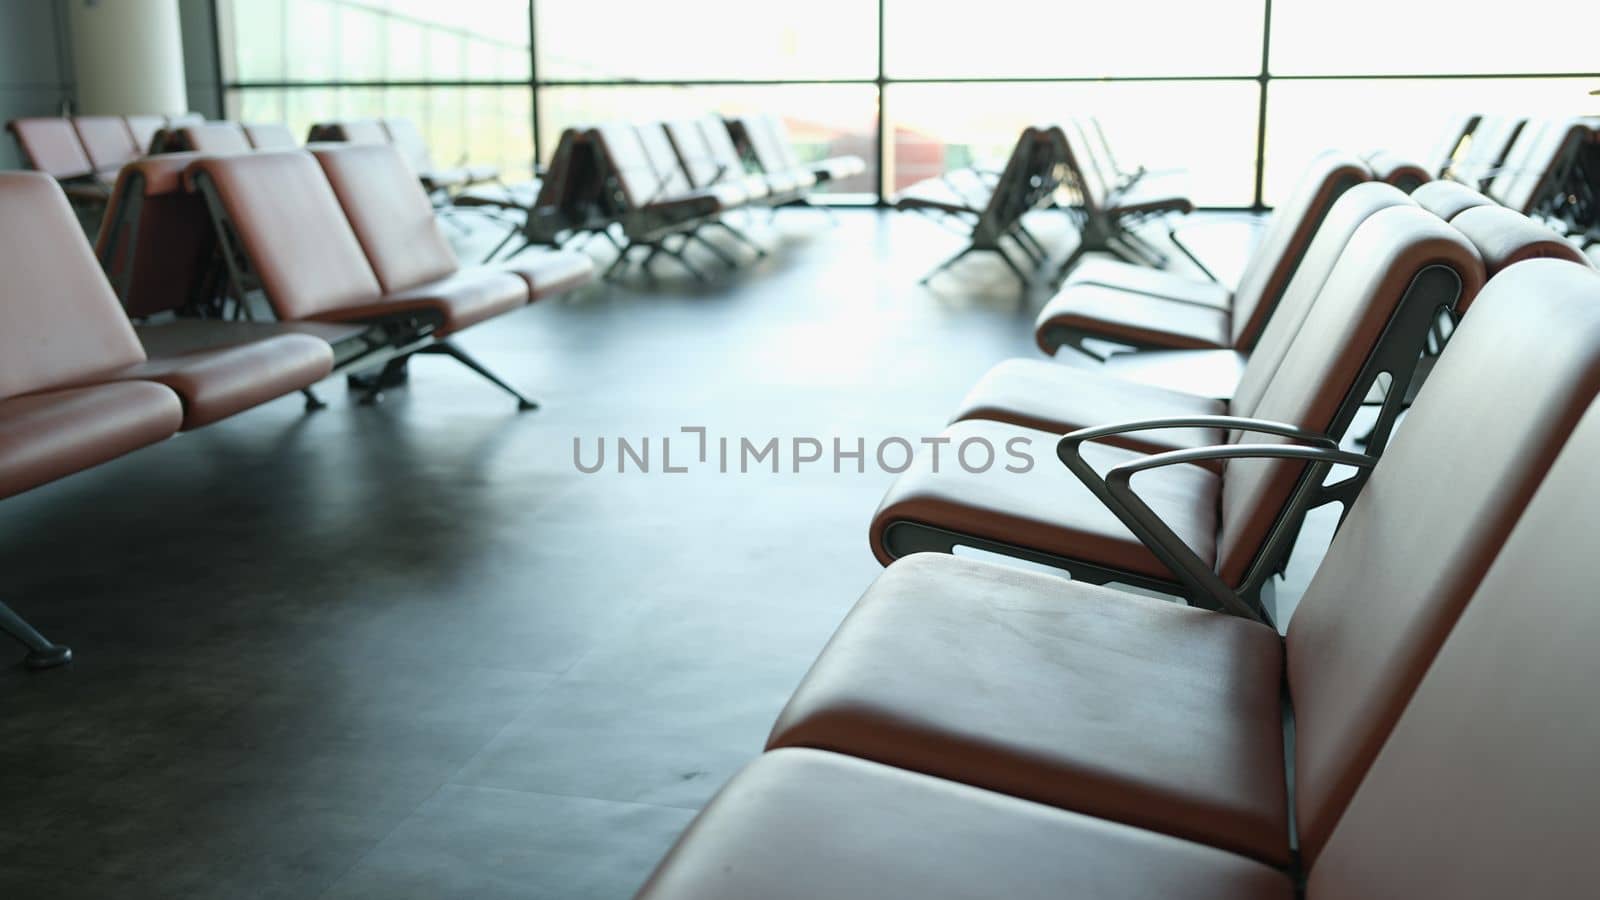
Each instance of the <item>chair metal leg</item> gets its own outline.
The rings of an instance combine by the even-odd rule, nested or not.
[[[358,402],[362,405],[374,405],[383,401],[385,389],[402,386],[407,383],[409,375],[408,368],[409,355],[390,358],[377,374],[355,373],[347,376],[347,386],[364,391]]]
[[[717,246],[697,230],[688,234],[686,241],[692,240],[698,243],[719,260],[731,271],[738,268],[737,260]]]
[[[722,220],[714,220],[710,224],[721,228],[755,252],[759,258],[764,258],[768,255],[768,251],[743,232]]]
[[[1028,274],[1002,247],[996,244],[995,252],[1018,279],[1021,287],[1026,290],[1031,286],[1031,280]]]
[[[310,412],[318,411],[326,408],[327,404],[315,392],[312,388],[308,387],[300,391],[306,400],[305,411]]]
[[[927,285],[936,275],[952,266],[961,259],[973,252],[976,248],[970,245],[942,262],[920,279],[918,285]]]
[[[454,359],[514,397],[518,402],[518,411],[526,411],[538,409],[538,404],[522,394],[452,342],[445,340],[441,340],[416,352],[445,355]]]
[[[689,261],[682,251],[682,247],[675,249],[666,246],[664,242],[657,246],[661,251],[672,258],[693,277],[699,282],[706,283],[710,281],[709,277]],[[685,246],[688,242],[688,237],[682,242]]]
[[[67,647],[53,643],[44,637],[8,605],[0,600],[0,629],[24,645],[29,650],[23,662],[27,668],[37,670],[52,668],[68,663],[72,658],[72,651]]]

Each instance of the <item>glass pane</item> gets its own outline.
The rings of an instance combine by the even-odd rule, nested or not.
[[[554,151],[563,128],[611,121],[644,122],[699,116],[714,112],[723,115],[770,113],[782,116],[801,160],[812,161],[839,155],[857,155],[867,164],[865,173],[828,184],[818,190],[836,194],[876,194],[876,168],[873,152],[876,134],[876,99],[873,85],[787,85],[781,86],[635,87],[576,87],[543,89],[540,94],[541,146],[547,160]]]
[[[952,6],[916,0],[885,0],[885,63],[888,76],[906,78],[1028,78],[1151,75],[1255,75],[1260,69],[1264,0],[1145,0],[1135,3],[1040,2],[1036,0],[986,0],[980,4]]]
[[[1142,166],[1151,171],[1185,170],[1181,185],[1194,202],[1204,205],[1247,205],[1253,196],[1255,132],[1259,98],[1256,84],[1239,82],[1190,82],[1186,83],[891,85],[884,102],[893,130],[893,168],[890,181],[891,193],[927,177],[977,163],[1001,166],[1024,126],[1058,121],[1068,115],[1094,115],[1100,120],[1119,167],[1129,170]]]
[[[519,81],[529,77],[528,0],[364,0],[224,0],[234,46],[224,56],[233,60],[229,80],[245,83],[267,81],[454,81],[464,80]]]
[[[312,88],[271,89],[261,87],[229,90],[226,106],[230,117],[247,122],[286,122],[294,134],[303,137],[314,122],[343,118],[403,116],[415,122],[425,137],[436,165],[444,167],[467,163],[496,165],[510,181],[530,178],[533,156],[529,88],[523,87],[442,88],[389,88],[347,87],[334,89]]]
[[[1487,8],[1452,0],[1345,0],[1336,4],[1320,0],[1279,0],[1272,5],[1271,71],[1275,74],[1375,74],[1589,72],[1596,68],[1594,41],[1600,33],[1600,4],[1567,0],[1523,0],[1501,14],[1482,17]]]
[[[877,71],[877,10],[872,0],[812,0],[806,3],[763,3],[746,0],[677,0],[673,2],[641,2],[637,0],[547,0],[537,5],[540,78],[553,80],[873,78]]]
[[[1273,81],[1269,89],[1264,199],[1270,205],[1287,195],[1314,154],[1333,147],[1359,153],[1383,148],[1409,157],[1431,170],[1443,161],[1435,159],[1450,117],[1466,112],[1526,116],[1563,116],[1593,114],[1599,105],[1587,92],[1595,87],[1588,79],[1407,79],[1403,80]]]

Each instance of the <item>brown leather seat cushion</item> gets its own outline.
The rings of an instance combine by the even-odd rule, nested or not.
[[[1547,258],[1567,260],[1588,267],[1592,266],[1585,254],[1550,229],[1513,210],[1494,204],[1463,210],[1449,221],[1468,238],[1484,260],[1486,273],[1491,277],[1512,264],[1532,259]]]
[[[7,124],[27,159],[28,164],[37,170],[59,179],[81,178],[93,175],[95,170],[70,120],[57,117],[30,117],[13,120]]]
[[[123,118],[119,116],[79,116],[72,118],[73,126],[94,169],[98,172],[110,172],[113,176],[120,167],[144,154],[144,149],[139,146]]]
[[[816,898],[918,898],[922,900],[966,900],[979,897],[1021,900],[1183,898],[1187,900],[1292,900],[1295,888],[1288,877],[1261,864],[1210,848],[875,764],[814,751],[786,750],[765,754],[734,778],[697,818],[637,896],[638,900],[809,900]]]
[[[1075,266],[1065,284],[1094,284],[1157,297],[1188,302],[1223,310],[1231,308],[1232,292],[1222,284],[1188,277],[1171,272],[1099,257],[1082,260]]]
[[[424,313],[439,317],[441,323],[436,332],[442,337],[525,305],[529,296],[528,282],[515,273],[498,269],[479,267],[461,270],[442,279],[386,295],[375,303],[337,308],[314,316],[317,321],[332,322],[369,321],[415,313]]]
[[[595,272],[593,258],[582,253],[562,251],[526,252],[498,266],[515,274],[526,280],[533,301],[572,290],[593,280]]]
[[[1202,305],[1123,291],[1092,284],[1083,284],[1066,287],[1047,303],[1036,320],[1035,329],[1039,346],[1049,354],[1055,351],[1060,330],[1085,331],[1093,336],[1137,345],[1181,349],[1217,349],[1231,347],[1230,321],[1228,312]]]
[[[184,408],[183,430],[201,427],[312,385],[330,374],[335,360],[329,343],[309,335],[288,333],[265,337],[248,332],[234,332],[234,343],[217,347],[217,340],[226,341],[233,325],[251,323],[205,322],[208,327],[183,329],[194,344],[185,347],[181,339],[164,342],[159,353],[151,352],[149,361],[117,373],[118,378],[147,380],[164,384],[180,395]],[[211,330],[217,337],[208,339],[202,331]]]
[[[937,474],[933,471],[932,454],[923,451],[890,488],[873,519],[869,537],[875,554],[885,565],[893,560],[884,542],[886,530],[898,521],[913,522],[1169,581],[1175,576],[1056,459],[1057,435],[993,421],[961,421],[941,432],[950,442],[941,450]],[[1171,466],[1141,474],[1133,483],[1139,494],[1207,564],[1214,558],[1220,478],[1213,472],[1196,466]],[[967,440],[984,440],[995,449],[997,462],[990,471],[970,473],[958,463],[957,450]],[[1098,472],[1145,456],[1137,452],[1098,444],[1084,445],[1083,456]],[[1005,472],[1007,444],[1016,437],[1028,440],[1035,465],[1026,473]]]
[[[1012,359],[995,366],[976,384],[958,408],[954,420],[989,419],[1061,435],[1076,429],[1133,420],[1179,416],[1227,414],[1226,402],[1124,380],[1098,370],[1075,368],[1047,361]],[[1185,428],[1148,431],[1110,437],[1104,442],[1149,453],[1219,444],[1224,438],[1220,428]]]
[[[772,731],[768,747],[809,747],[839,752],[1197,841],[1283,865],[1290,859],[1281,708],[1282,643],[1274,630],[1258,623],[1045,575],[939,554],[917,554],[892,564],[863,596],[802,682]]]
[[[9,496],[107,461],[175,434],[182,422],[183,410],[178,397],[169,388],[149,382],[134,381],[55,390],[0,400],[0,497]]]

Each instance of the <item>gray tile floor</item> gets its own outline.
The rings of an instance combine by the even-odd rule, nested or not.
[[[76,649],[77,663],[50,673],[0,672],[0,897],[627,898],[709,794],[756,752],[784,700],[849,606],[880,569],[866,548],[866,523],[891,476],[811,467],[799,474],[661,473],[659,440],[685,426],[707,426],[713,436],[864,438],[931,435],[982,371],[1007,356],[1032,355],[1031,314],[998,266],[979,260],[921,290],[915,280],[958,243],[928,223],[876,213],[790,211],[755,229],[773,256],[705,288],[675,278],[598,287],[473,330],[462,343],[545,405],[519,416],[505,396],[446,359],[417,361],[410,384],[374,408],[355,405],[336,381],[321,388],[332,408],[307,416],[292,398],[0,504],[0,592],[48,634]],[[652,438],[653,471],[583,475],[572,464],[575,437],[590,451],[598,437]],[[1226,222],[1197,240],[1236,263],[1250,231]],[[675,464],[695,451],[681,436]]]

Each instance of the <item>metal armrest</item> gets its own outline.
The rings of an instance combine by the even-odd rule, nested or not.
[[[1204,561],[1136,494],[1131,483],[1135,474],[1152,469],[1221,459],[1252,458],[1294,459],[1310,463],[1315,467],[1290,500],[1291,512],[1299,512],[1310,496],[1304,485],[1320,484],[1328,469],[1337,464],[1370,470],[1377,458],[1341,450],[1332,438],[1280,423],[1225,416],[1196,416],[1151,420],[1080,430],[1063,437],[1058,444],[1058,456],[1064,465],[1200,600],[1227,613],[1266,622],[1268,617],[1219,577],[1212,566]],[[1162,452],[1113,467],[1103,478],[1081,457],[1081,444],[1096,437],[1164,427],[1204,427],[1214,424],[1305,441],[1311,446],[1274,444],[1229,444]]]
[[[1198,415],[1194,416],[1166,417],[1131,421],[1075,430],[1062,437],[1060,442],[1061,452],[1065,452],[1064,448],[1114,435],[1142,431],[1178,428],[1220,428],[1266,434],[1303,441],[1317,446],[1337,449],[1339,443],[1329,436],[1284,423],[1268,420],[1226,415]]]

